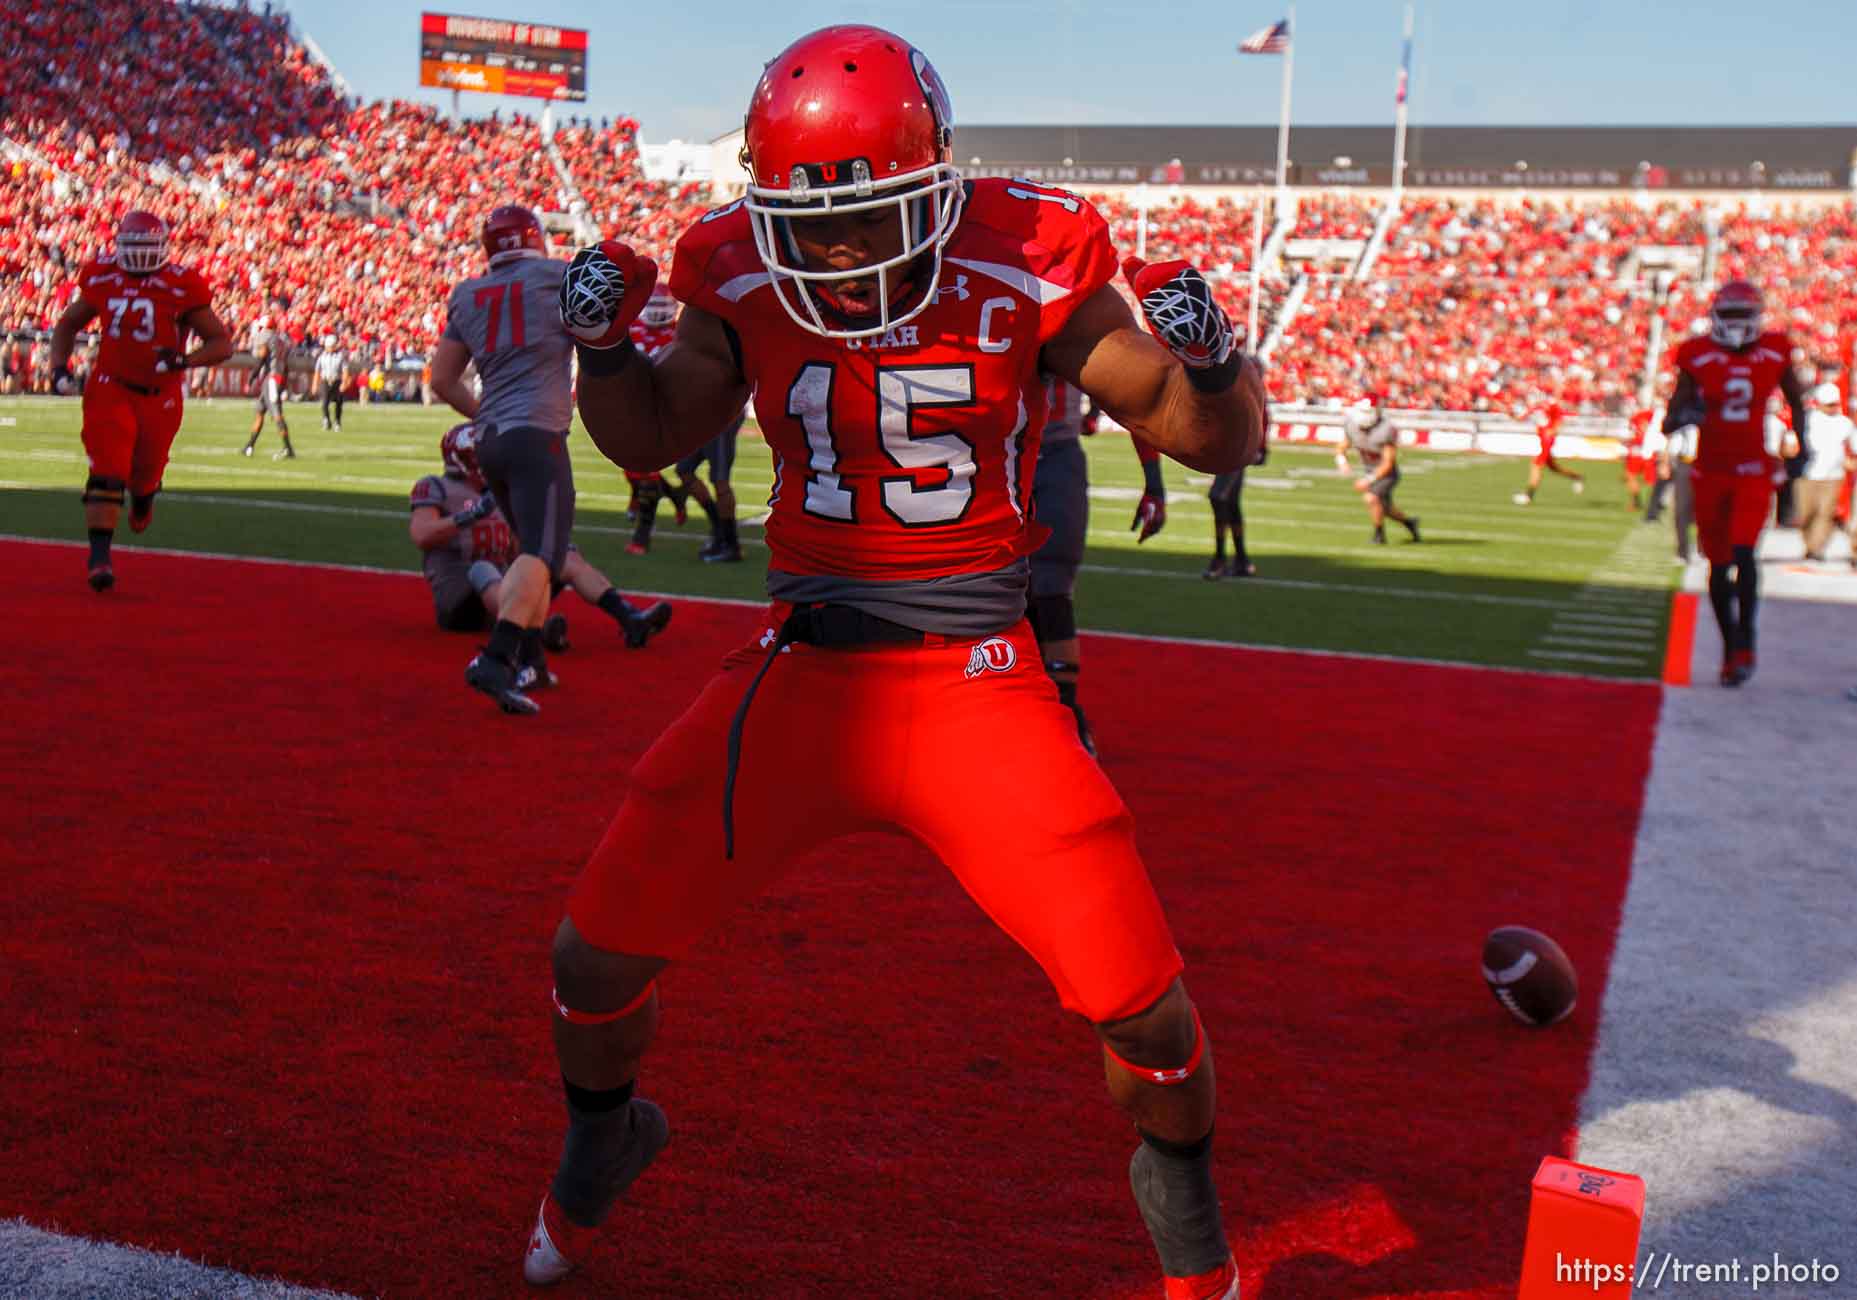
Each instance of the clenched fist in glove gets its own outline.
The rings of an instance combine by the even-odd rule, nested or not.
[[[461,529],[469,527],[497,509],[499,505],[491,492],[486,492],[469,505],[454,513],[451,517],[452,524]]]
[[[53,373],[53,390],[56,395],[67,396],[78,394],[81,390],[81,385],[71,370],[68,361]]]
[[[654,261],[638,255],[629,245],[610,239],[592,248],[583,248],[575,254],[560,285],[559,302],[563,325],[582,348],[603,351],[617,348],[629,353],[629,327],[649,300],[659,274]]]
[[[186,368],[185,357],[183,353],[175,349],[164,347],[156,348],[156,362],[155,369],[158,374],[177,374]]]
[[[1192,384],[1202,392],[1221,392],[1233,386],[1243,362],[1229,319],[1213,298],[1210,286],[1192,265],[1181,259],[1151,265],[1131,256],[1122,263],[1123,272],[1137,299],[1149,329],[1182,363]]]

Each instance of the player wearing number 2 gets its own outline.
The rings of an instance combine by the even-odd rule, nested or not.
[[[1684,340],[1676,354],[1677,381],[1662,427],[1666,435],[1688,425],[1700,425],[1700,443],[1691,475],[1698,540],[1710,567],[1709,596],[1723,641],[1722,686],[1740,686],[1754,674],[1758,568],[1754,551],[1772,508],[1778,465],[1765,447],[1766,410],[1777,387],[1789,405],[1801,457],[1808,453],[1805,388],[1791,364],[1791,344],[1783,331],[1762,331],[1763,300],[1755,287],[1743,279],[1723,284],[1710,306],[1710,334]]]
[[[618,1197],[666,1142],[665,1114],[633,1090],[659,1016],[656,977],[811,847],[858,828],[893,827],[931,846],[990,917],[1038,960],[1064,1006],[1095,1025],[1111,1096],[1142,1132],[1130,1175],[1172,1298],[1236,1297],[1238,1284],[1212,1177],[1213,1059],[1165,920],[1135,846],[1132,821],[1042,669],[1025,615],[1029,556],[1043,537],[1027,510],[1045,410],[1044,373],[1076,386],[1149,444],[1206,474],[1249,462],[1264,426],[1262,385],[1200,275],[1185,263],[1124,266],[1159,342],[1141,331],[1113,285],[1118,263],[1103,219],[1077,196],[1014,181],[963,180],[951,163],[952,119],[944,87],[923,54],[887,31],[847,25],[804,36],[766,66],[746,114],[747,197],[693,224],[676,249],[671,289],[685,304],[674,345],[648,359],[627,342],[627,325],[649,298],[657,268],[617,241],[579,252],[562,286],[562,317],[580,342],[582,419],[605,455],[632,469],[668,464],[728,426],[750,395],[775,460],[766,631],[738,651],[634,769],[622,808],[573,889],[554,943],[555,1037],[570,1117],[563,1153],[530,1238],[524,1274],[538,1285],[565,1277]]]
[[[90,467],[83,498],[89,537],[88,580],[93,590],[104,592],[115,584],[110,548],[125,496],[130,500],[130,529],[139,534],[149,526],[168,458],[183,415],[183,368],[216,365],[231,356],[232,336],[211,308],[211,291],[199,272],[170,263],[167,223],[149,212],[131,211],[119,223],[112,253],[87,263],[79,273],[78,294],[55,325],[50,359],[56,392],[67,395],[78,389],[68,363],[78,330],[98,318],[102,342],[91,378],[84,387],[82,437]],[[188,335],[198,335],[200,345],[187,352]]]

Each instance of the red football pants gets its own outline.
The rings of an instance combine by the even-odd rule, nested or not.
[[[148,395],[132,391],[107,375],[99,375],[86,385],[82,401],[83,420],[82,439],[93,476],[126,481],[134,495],[147,495],[159,488],[183,414],[182,392],[178,383]]]
[[[1763,464],[1757,472],[1691,470],[1698,546],[1712,565],[1733,564],[1735,547],[1755,547],[1772,511],[1775,489],[1770,468]]]
[[[931,637],[927,644],[833,649],[794,645],[770,667],[747,715],[734,800],[735,858],[725,859],[721,818],[728,725],[765,650],[754,642],[733,654],[688,711],[665,732],[634,769],[625,801],[572,891],[568,912],[583,939],[603,950],[681,959],[727,914],[758,894],[811,849],[846,834],[883,828],[910,835],[938,854],[981,909],[1042,966],[1064,1006],[1095,1022],[1125,1018],[1155,1003],[1183,967],[1134,841],[1132,816],[1078,740],[1073,714],[1058,701],[1026,622],[981,649],[973,640]],[[845,880],[844,907],[858,908],[859,883]],[[777,605],[769,618],[768,644],[786,611]]]

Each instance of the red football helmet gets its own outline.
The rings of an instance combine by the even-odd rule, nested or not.
[[[645,326],[651,328],[664,328],[673,324],[677,315],[677,301],[666,287],[660,285],[655,287],[647,302],[641,310],[638,319]]]
[[[1710,335],[1717,342],[1732,349],[1739,350],[1748,347],[1761,336],[1764,304],[1760,291],[1746,279],[1736,279],[1726,283],[1715,294],[1710,307]]]
[[[494,208],[483,223],[481,241],[492,267],[516,258],[543,257],[547,255],[547,239],[538,218],[528,207],[511,204]]]
[[[952,164],[952,112],[945,87],[924,55],[899,37],[876,27],[845,25],[821,29],[796,41],[766,66],[746,115],[743,161],[750,174],[746,202],[757,247],[784,310],[802,327],[826,337],[859,338],[878,335],[922,312],[935,298],[943,248],[959,220],[963,195],[961,177]],[[898,255],[846,271],[808,271],[790,228],[795,219],[892,208],[903,230]],[[878,287],[877,322],[863,328],[837,306],[833,284],[875,276]],[[913,278],[917,303],[901,313],[890,300],[893,282],[926,257],[930,264]],[[820,305],[835,318],[828,325]]]
[[[151,274],[160,270],[168,263],[169,226],[159,217],[144,210],[135,210],[126,214],[118,225],[114,243],[116,264],[127,272],[140,275]]]
[[[452,427],[442,436],[440,448],[447,476],[465,479],[475,490],[482,491],[486,484],[477,460],[476,431],[474,423],[466,422]]]

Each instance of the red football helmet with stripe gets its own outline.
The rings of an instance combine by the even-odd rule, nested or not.
[[[481,233],[481,241],[492,267],[515,258],[547,256],[547,240],[542,227],[534,212],[525,206],[509,204],[494,208],[484,221]]]
[[[746,115],[743,163],[750,173],[746,205],[757,246],[783,308],[802,327],[827,337],[858,338],[878,335],[918,314],[934,300],[943,247],[959,221],[963,194],[960,175],[952,164],[952,112],[945,88],[926,56],[901,38],[877,27],[841,24],[801,37],[766,66]],[[794,223],[813,217],[891,211],[902,228],[898,254],[846,270],[808,269],[793,235]],[[871,280],[878,283],[876,313],[844,311],[833,286],[848,280]]]
[[[441,438],[441,454],[447,475],[463,479],[480,492],[487,485],[477,460],[475,425],[469,421],[452,427]]]
[[[169,227],[158,215],[142,210],[132,210],[121,219],[115,235],[114,248],[116,264],[127,272],[139,275],[154,274],[168,263]]]
[[[1724,284],[1715,294],[1710,307],[1710,335],[1716,342],[1735,350],[1745,349],[1761,336],[1764,300],[1756,286],[1744,279],[1735,279]]]

